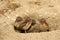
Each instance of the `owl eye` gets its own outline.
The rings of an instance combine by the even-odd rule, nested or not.
[[[18,22],[22,21],[22,17],[17,17],[16,20],[16,22]]]

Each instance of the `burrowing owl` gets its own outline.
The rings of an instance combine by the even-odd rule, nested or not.
[[[27,33],[36,32],[49,31],[49,27],[48,24],[44,18],[41,19],[36,21],[36,20],[31,18],[27,16],[28,17],[23,18],[19,16],[20,17],[17,17],[15,21],[14,28],[15,30],[20,32],[21,33]],[[38,22],[37,23],[37,21],[38,21]]]

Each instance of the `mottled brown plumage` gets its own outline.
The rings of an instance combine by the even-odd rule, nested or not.
[[[26,18],[18,17],[16,18],[14,26],[15,30],[20,31],[18,32],[24,33],[37,32],[44,32],[42,31],[46,32],[44,31],[49,31],[49,27],[48,24],[44,18],[43,18],[39,20],[35,21],[37,20],[31,18],[27,16]],[[39,23],[36,22],[38,21]]]

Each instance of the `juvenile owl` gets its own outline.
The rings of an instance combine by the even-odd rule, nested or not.
[[[49,31],[49,27],[48,24],[44,18],[40,19],[41,20],[36,20],[29,17],[28,16],[23,18],[19,16],[18,16],[15,21],[14,27],[15,31],[17,31],[21,33],[31,33],[38,32],[42,32]],[[38,21],[38,22],[37,23],[37,21]]]

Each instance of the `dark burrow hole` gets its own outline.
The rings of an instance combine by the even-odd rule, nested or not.
[[[37,32],[31,31],[32,32],[28,32],[29,29],[25,31],[26,30],[21,29],[17,29],[14,25],[14,28],[15,32],[24,33],[36,33],[45,32],[49,32],[49,29],[48,29],[45,31],[41,31],[41,30]]]

